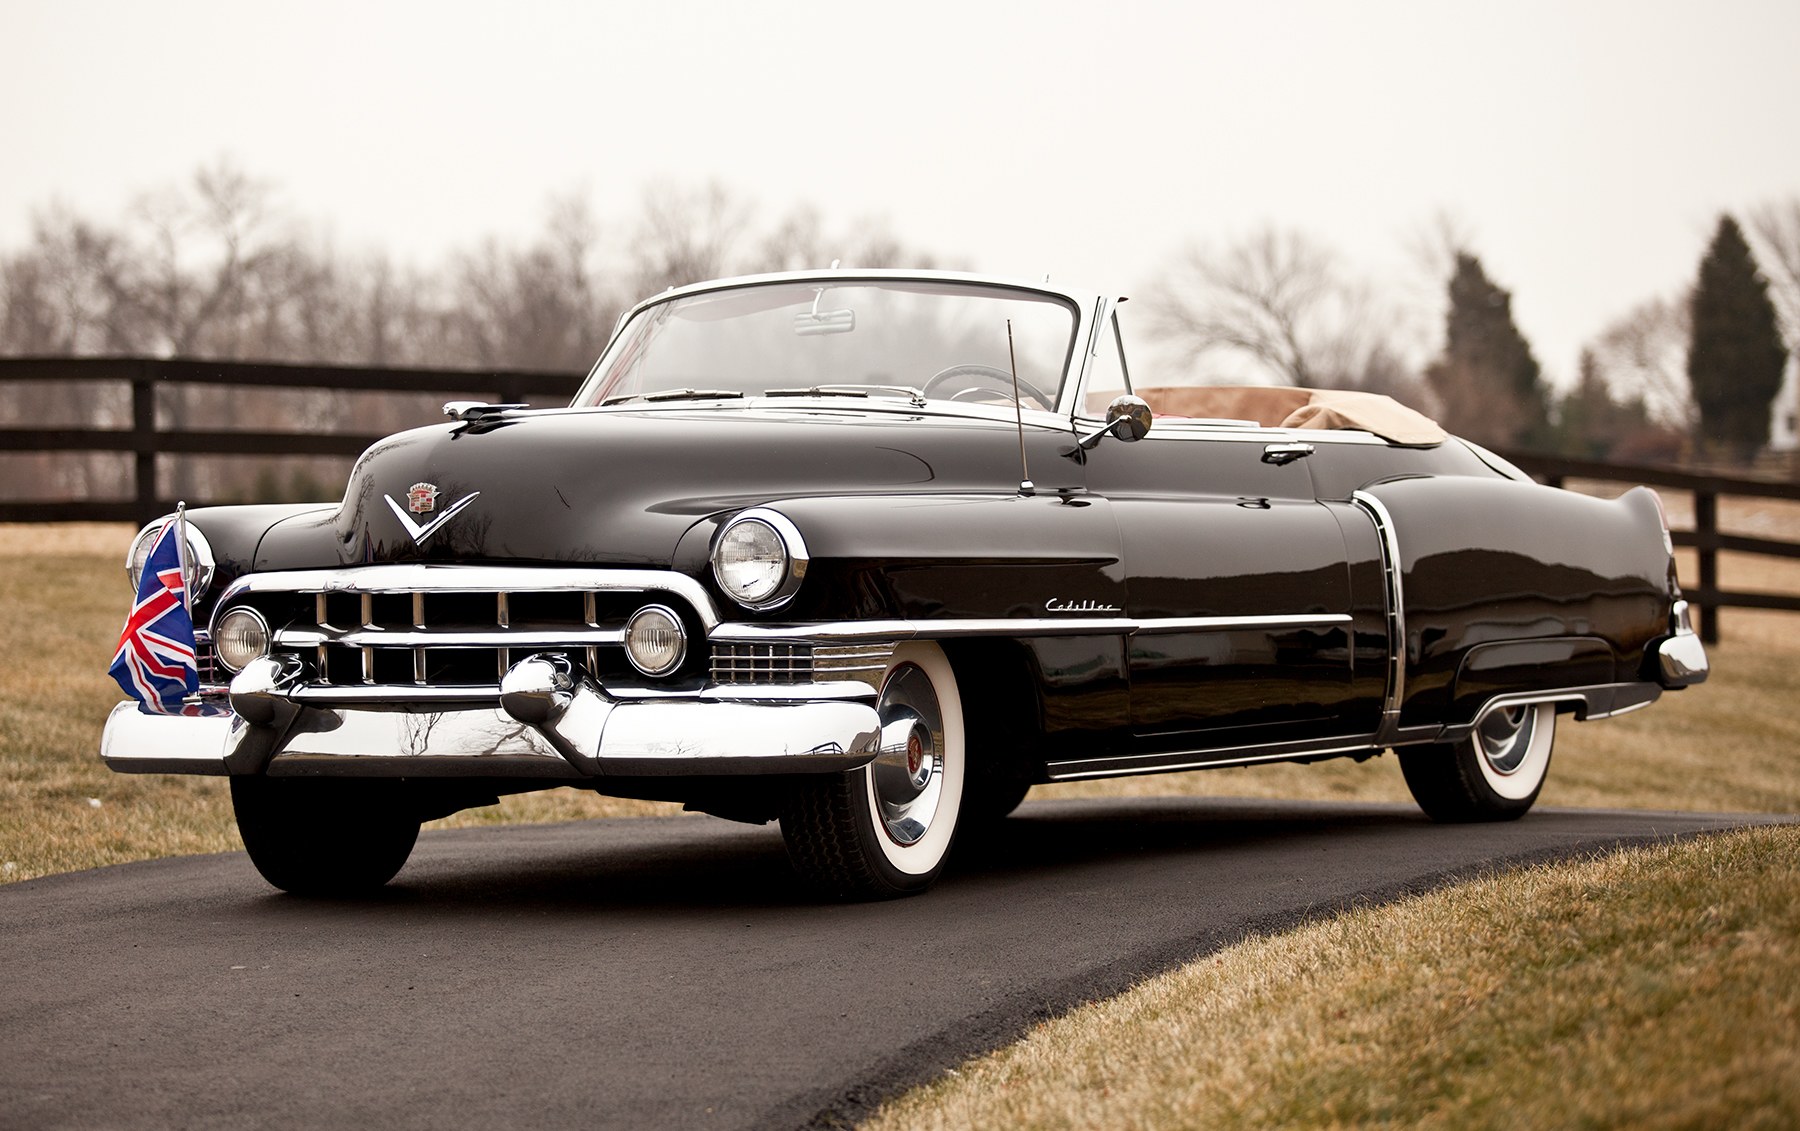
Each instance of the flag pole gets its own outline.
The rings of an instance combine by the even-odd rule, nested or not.
[[[184,608],[188,611],[191,621],[192,611],[192,599],[190,579],[193,575],[190,568],[185,511],[185,500],[178,502],[175,520],[177,537],[178,559],[182,580],[182,599]]]

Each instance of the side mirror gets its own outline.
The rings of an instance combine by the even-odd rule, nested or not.
[[[1116,398],[1107,406],[1106,425],[1079,440],[1079,449],[1084,451],[1093,449],[1105,435],[1111,434],[1125,442],[1134,442],[1143,438],[1151,430],[1153,412],[1145,400],[1127,393]]]

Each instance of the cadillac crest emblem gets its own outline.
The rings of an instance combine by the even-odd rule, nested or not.
[[[412,485],[407,491],[407,507],[412,513],[419,514],[428,513],[434,509],[436,497],[439,491],[438,487],[430,483],[423,482]]]

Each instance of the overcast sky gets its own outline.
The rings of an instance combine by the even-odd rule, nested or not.
[[[135,194],[181,181],[222,156],[278,186],[284,209],[333,233],[340,251],[379,246],[421,265],[488,235],[520,238],[541,226],[550,197],[582,193],[602,220],[631,218],[648,183],[721,181],[772,216],[804,201],[821,206],[831,229],[879,216],[906,242],[987,270],[1144,292],[1171,254],[1190,241],[1229,241],[1266,222],[1307,231],[1386,286],[1413,285],[1407,246],[1441,212],[1459,218],[1549,372],[1566,381],[1582,343],[1637,302],[1688,282],[1719,213],[1800,195],[1800,2],[1382,3],[881,2],[407,3],[0,0],[0,249],[26,241],[32,213],[57,199],[101,220],[118,220]]]

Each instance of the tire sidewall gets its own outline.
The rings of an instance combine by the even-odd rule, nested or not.
[[[931,680],[943,721],[943,739],[940,752],[941,792],[938,808],[925,835],[912,845],[901,845],[888,835],[880,814],[872,767],[865,766],[855,772],[856,812],[859,838],[864,842],[866,858],[888,884],[907,891],[930,885],[948,858],[959,823],[967,774],[966,735],[962,705],[953,670],[941,647],[929,642],[907,642],[896,649],[883,680],[907,663],[920,668]]]
[[[1472,733],[1464,745],[1464,755],[1469,763],[1467,775],[1472,785],[1484,794],[1488,804],[1498,811],[1529,809],[1542,789],[1547,777],[1553,748],[1556,717],[1554,704],[1545,703],[1530,705],[1532,731],[1525,756],[1511,773],[1502,773],[1494,768],[1482,750],[1478,736]]]

